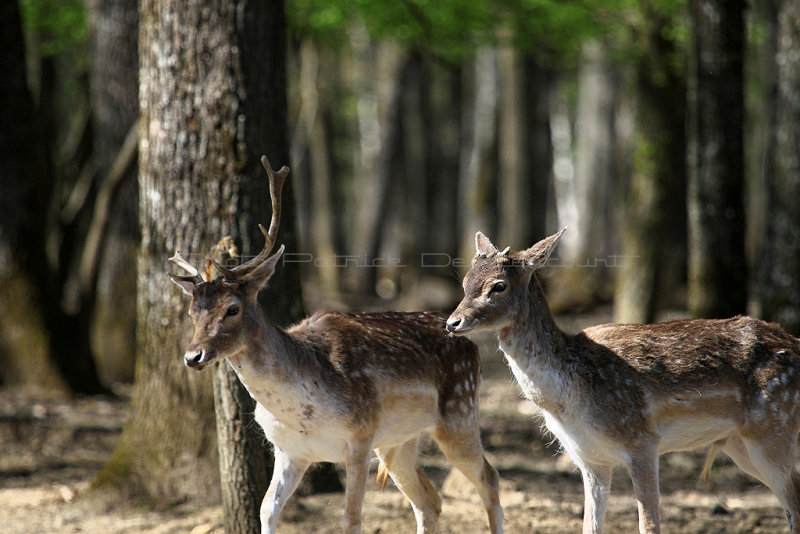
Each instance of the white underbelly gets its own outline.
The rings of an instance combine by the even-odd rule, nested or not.
[[[293,458],[301,458],[311,462],[338,462],[345,461],[350,442],[354,439],[349,420],[343,420],[337,411],[323,409],[317,402],[313,417],[304,417],[301,409],[284,409],[277,416],[260,403],[256,403],[255,420],[260,424],[268,440]],[[385,394],[381,401],[382,410],[378,417],[375,433],[372,437],[372,448],[392,448],[434,429],[438,420],[438,392],[429,384],[417,384],[393,389]]]
[[[693,449],[706,446],[724,437],[734,431],[742,419],[741,397],[738,388],[732,386],[725,388],[720,387],[701,389],[692,389],[674,394],[666,398],[650,401],[648,409],[655,429],[659,437],[659,451],[664,452]]]
[[[381,403],[382,408],[373,441],[374,448],[382,448],[387,449],[401,444],[423,433],[430,432],[434,429],[438,418],[438,393],[432,385],[424,383],[412,384],[394,388],[384,394]]]
[[[286,425],[280,421],[261,405],[257,404],[255,412],[255,418],[263,430],[267,439],[273,444],[285,452],[292,458],[302,459],[312,462],[343,462],[346,458],[347,440],[340,430],[341,426],[329,425],[321,425],[309,426],[299,429]]]
[[[656,429],[660,438],[659,447],[659,453],[694,449],[707,446],[716,441],[730,434],[736,427],[734,421],[699,415],[691,418],[687,417],[675,420],[659,422]]]
[[[615,465],[623,461],[619,453],[623,452],[617,444],[600,433],[592,430],[592,425],[580,418],[558,418],[547,412],[543,412],[547,428],[559,441],[565,450],[579,467],[581,463],[599,465]]]

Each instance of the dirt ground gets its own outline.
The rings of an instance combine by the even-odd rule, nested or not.
[[[190,503],[165,513],[141,508],[121,508],[110,513],[95,514],[82,495],[111,452],[126,416],[127,401],[98,398],[67,401],[28,391],[0,390],[0,532],[19,534],[65,533],[101,534],[156,533],[222,534],[221,506],[197,507]],[[505,530],[509,533],[580,533],[583,495],[580,476],[543,434],[530,404],[521,399],[492,338],[480,342],[485,358],[481,405],[483,438],[488,457],[501,475],[501,501],[505,510]],[[716,462],[708,491],[699,479],[705,451],[663,455],[660,468],[662,525],[664,533],[763,533],[788,531],[783,513],[772,494],[721,456]],[[462,476],[449,473],[449,467],[434,445],[426,444],[422,451],[423,466],[443,495],[443,507],[438,531],[461,534],[486,531],[488,523],[476,492]],[[324,494],[293,498],[277,526],[280,534],[339,533],[344,494]],[[413,532],[414,518],[402,495],[389,484],[383,493],[371,486],[364,501],[363,530],[367,534]],[[626,471],[617,469],[605,525],[607,532],[635,532],[637,523],[636,504]]]

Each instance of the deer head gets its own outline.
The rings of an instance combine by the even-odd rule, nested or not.
[[[464,334],[477,329],[484,330],[504,328],[510,324],[518,313],[521,306],[527,306],[527,293],[531,277],[536,270],[545,266],[559,239],[563,230],[542,240],[525,251],[512,252],[508,246],[500,252],[481,231],[476,234],[476,254],[472,262],[472,266],[463,281],[464,297],[446,323],[446,329],[453,334]]]
[[[249,342],[248,334],[263,316],[257,301],[257,295],[270,279],[284,251],[282,245],[275,254],[271,255],[280,221],[280,196],[284,182],[289,172],[288,167],[283,167],[277,172],[273,171],[266,157],[262,156],[261,161],[269,177],[272,206],[272,217],[269,230],[258,225],[265,238],[265,245],[257,256],[234,268],[221,266],[220,257],[213,256],[227,249],[225,238],[213,248],[206,262],[206,279],[178,251],[169,261],[187,271],[188,275],[181,276],[169,273],[170,278],[188,295],[192,297],[189,313],[195,327],[193,338],[184,355],[184,362],[189,367],[200,370],[218,358],[235,354]],[[212,275],[217,273],[218,277],[211,279]]]

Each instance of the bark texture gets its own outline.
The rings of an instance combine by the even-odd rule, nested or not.
[[[253,404],[226,363],[219,363],[214,373],[196,373],[183,367],[181,356],[193,329],[186,317],[186,303],[165,275],[166,260],[177,249],[198,263],[222,235],[234,235],[245,255],[256,253],[264,244],[256,224],[270,221],[268,183],[258,158],[266,153],[276,167],[288,162],[286,131],[285,26],[282,2],[213,1],[189,0],[162,2],[147,0],[140,3],[140,100],[141,106],[139,183],[142,242],[139,252],[137,344],[137,367],[130,419],[111,460],[97,482],[111,481],[162,505],[191,498],[212,503],[220,498],[218,475],[222,474],[222,494],[227,532],[251,532],[257,529],[259,507],[268,476],[265,448],[252,420]],[[283,325],[303,315],[297,271],[280,265],[268,291],[262,292],[261,300],[271,318]],[[278,238],[290,250],[296,250],[291,179],[283,191],[283,219]],[[209,380],[216,372],[217,434],[213,429],[213,400]]]
[[[690,107],[691,131],[689,162],[689,250],[688,305],[690,314],[700,317],[723,318],[746,312],[747,298],[747,274],[745,252],[744,154],[743,139],[744,109],[744,1],[694,0],[691,5],[694,25],[694,97]]]

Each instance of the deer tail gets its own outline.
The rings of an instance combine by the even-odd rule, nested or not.
[[[710,472],[717,454],[722,448],[724,446],[725,440],[718,440],[711,445],[707,454],[702,472],[701,473],[701,477],[704,481],[707,490],[708,489]]]
[[[389,472],[383,460],[381,460],[377,471],[376,480],[376,486],[380,489],[381,493],[384,490],[388,480]]]

